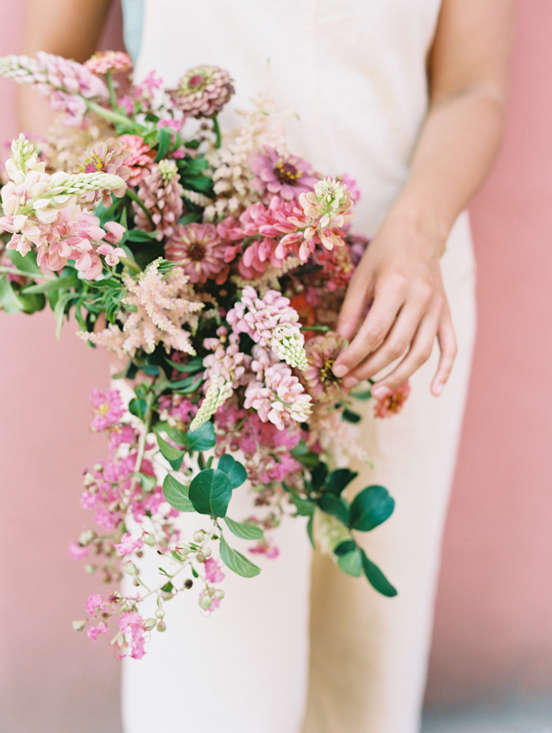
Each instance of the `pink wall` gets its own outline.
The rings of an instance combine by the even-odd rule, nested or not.
[[[472,208],[479,263],[480,325],[472,392],[446,536],[428,693],[429,705],[485,699],[507,691],[552,691],[552,503],[549,490],[552,473],[552,398],[549,387],[552,349],[548,331],[551,320],[552,242],[552,90],[546,70],[552,68],[552,6],[548,0],[520,0],[510,108],[505,144],[494,173]],[[92,587],[81,566],[67,559],[66,546],[86,525],[88,518],[78,505],[80,472],[104,454],[103,440],[88,433],[87,395],[93,387],[107,384],[107,361],[103,353],[90,351],[74,337],[71,323],[56,344],[51,315],[8,317],[0,313],[0,491],[4,499],[0,551],[0,730],[4,733],[43,730],[118,733],[118,664],[98,645],[71,631],[70,620],[82,615],[82,602]],[[9,0],[0,0],[0,54],[18,52],[23,9]],[[13,111],[14,84],[0,79],[0,141],[16,133]]]

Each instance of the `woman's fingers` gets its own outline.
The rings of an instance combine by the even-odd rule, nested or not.
[[[431,385],[431,391],[435,396],[439,396],[450,375],[457,352],[457,344],[449,308],[447,305],[442,315],[437,334],[440,350],[440,359],[436,374]]]
[[[370,293],[362,276],[360,270],[358,270],[358,275],[353,277],[350,283],[338,317],[337,333],[346,339],[350,341],[356,332],[359,323],[365,311]]]
[[[403,306],[384,342],[374,351],[355,369],[343,378],[343,386],[348,389],[353,388],[358,382],[371,378],[405,354],[414,338],[424,314],[424,307],[419,303],[411,303]]]
[[[408,353],[394,369],[372,387],[372,395],[377,399],[382,399],[404,382],[430,358],[439,326],[439,312],[432,309],[421,322],[412,342]]]
[[[367,316],[357,334],[349,346],[339,355],[334,364],[333,371],[336,377],[341,378],[357,367],[365,358],[385,340],[391,328],[404,301],[404,290],[402,281],[398,283],[395,278],[391,279],[377,289],[374,301]]]

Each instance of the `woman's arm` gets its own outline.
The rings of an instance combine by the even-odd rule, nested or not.
[[[111,2],[110,0],[36,0],[25,0],[26,18],[22,52],[27,55],[32,55],[40,50],[64,56],[82,62],[89,58],[96,50]],[[20,126],[24,131],[41,132],[48,126],[52,116],[48,103],[36,94],[36,90],[21,84],[18,88],[18,113]]]
[[[432,394],[439,395],[450,373],[456,353],[455,337],[441,277],[440,260],[448,235],[458,215],[469,203],[489,171],[501,137],[504,116],[514,0],[443,0],[435,41],[429,61],[430,106],[413,158],[409,180],[394,204],[377,236],[372,240],[351,281],[340,316],[338,331],[352,342],[336,360],[333,369],[336,376],[344,377],[344,386],[353,387],[359,380],[371,378],[402,356],[397,366],[371,389],[375,397],[382,397],[403,382],[429,358],[437,336],[441,352],[440,362],[431,386]],[[369,313],[353,338],[368,303],[372,303]]]

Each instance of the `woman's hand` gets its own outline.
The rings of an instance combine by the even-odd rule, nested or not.
[[[409,378],[430,357],[437,337],[441,352],[439,364],[431,386],[432,393],[438,397],[450,374],[456,354],[456,343],[449,308],[442,281],[439,258],[445,244],[442,236],[422,234],[417,227],[401,218],[390,215],[377,235],[370,243],[352,278],[339,318],[338,331],[342,336],[352,341],[336,360],[333,369],[335,375],[342,378],[345,388],[353,388],[359,381],[372,378],[398,359],[399,363],[373,386],[372,393],[377,399],[382,398]]]

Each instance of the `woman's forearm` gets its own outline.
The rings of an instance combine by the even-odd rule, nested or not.
[[[488,85],[476,85],[433,104],[426,119],[413,158],[409,180],[393,206],[390,216],[404,221],[407,226],[419,231],[422,240],[438,257],[441,253],[444,243],[459,213],[466,208],[484,180],[492,164],[502,134],[505,103],[504,90]]]

